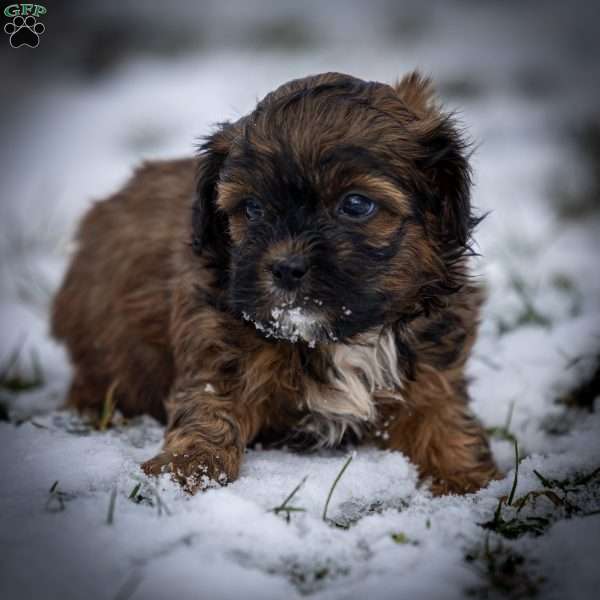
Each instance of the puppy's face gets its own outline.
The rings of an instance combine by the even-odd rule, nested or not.
[[[314,344],[324,341],[343,341],[376,325],[409,317],[452,288],[451,267],[465,247],[469,232],[468,167],[462,153],[462,141],[447,118],[431,107],[429,85],[413,75],[394,88],[338,74],[327,74],[288,83],[265,98],[250,115],[216,133],[205,146],[194,225],[200,252],[214,253],[232,312],[251,322],[267,337]]]

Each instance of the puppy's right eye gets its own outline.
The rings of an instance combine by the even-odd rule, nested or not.
[[[244,209],[246,217],[249,221],[256,221],[260,219],[264,216],[264,210],[262,204],[257,199],[253,198],[247,198],[244,202]]]

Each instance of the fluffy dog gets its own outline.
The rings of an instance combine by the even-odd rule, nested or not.
[[[452,119],[434,101],[429,81],[413,72],[393,86],[335,73],[326,73],[289,82],[266,96],[250,114],[233,123],[223,123],[203,144],[196,159],[145,163],[119,193],[94,205],[80,226],[76,253],[53,305],[53,334],[66,343],[75,369],[67,404],[80,410],[99,410],[109,389],[125,416],[146,412],[168,423],[163,451],[141,466],[148,475],[168,472],[191,493],[215,481],[223,484],[237,478],[246,445],[257,440],[320,448],[358,439],[405,453],[431,482],[434,493],[475,491],[496,474],[483,429],[469,412],[464,367],[475,338],[483,290],[469,278],[470,238],[475,223],[470,204],[470,173],[464,140]]]

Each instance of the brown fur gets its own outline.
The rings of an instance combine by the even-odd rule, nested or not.
[[[53,306],[52,333],[67,344],[75,370],[67,404],[79,410],[99,410],[111,384],[118,407],[126,415],[148,413],[168,423],[163,452],[142,466],[152,476],[167,470],[191,492],[214,480],[223,483],[237,478],[245,447],[255,439],[301,440],[305,432],[335,445],[350,433],[407,454],[425,477],[432,477],[435,493],[475,491],[496,474],[482,428],[468,412],[464,367],[476,334],[482,291],[469,282],[465,251],[469,236],[468,170],[456,132],[433,102],[429,82],[412,73],[393,88],[380,84],[359,85],[358,104],[346,103],[345,88],[335,88],[346,76],[331,73],[288,83],[259,103],[257,111],[212,135],[197,159],[146,163],[120,192],[96,204],[84,218],[77,237],[78,248]],[[353,234],[369,240],[368,252],[385,251],[400,235],[403,242],[371,289],[385,299],[380,323],[352,324],[353,316],[341,317],[357,329],[343,340],[323,339],[315,346],[266,338],[230,307],[226,277],[233,276],[229,253],[252,235],[238,208],[240,198],[257,194],[261,174],[284,179],[273,165],[283,151],[275,141],[287,135],[289,162],[297,163],[325,207],[334,207],[341,190],[362,189],[381,200],[379,212]],[[258,261],[257,290],[262,298],[279,297],[268,274],[269,265],[282,254],[310,252],[314,243],[299,236],[273,242]],[[349,144],[370,148],[398,179],[355,167],[350,159],[331,163],[329,158]],[[424,207],[418,219],[406,192],[395,181],[406,181],[440,204]],[[353,238],[340,236],[335,243],[336,261],[347,270],[356,262]],[[327,302],[318,313],[325,324],[335,323],[337,308]],[[243,168],[247,147],[256,152],[249,175]],[[261,304],[256,307],[258,318],[269,309]],[[319,95],[301,94],[319,86]]]

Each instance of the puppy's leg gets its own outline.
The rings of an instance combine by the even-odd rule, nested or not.
[[[237,345],[239,333],[236,327],[242,327],[223,313],[199,304],[197,282],[201,280],[201,274],[194,273],[196,262],[191,260],[190,273],[183,272],[174,295],[170,330],[176,378],[165,403],[168,421],[163,449],[160,454],[142,465],[143,471],[153,476],[167,471],[192,494],[211,480],[224,484],[237,479],[244,449],[261,427],[264,407],[260,402],[253,402],[242,396],[243,387],[239,362],[244,359]]]
[[[169,423],[162,452],[142,465],[142,469],[149,475],[157,475],[163,472],[170,472],[174,480],[178,481],[186,490],[192,493],[209,485],[211,481],[223,484],[233,481],[238,476],[244,449],[258,428],[259,416],[256,411],[236,409],[236,404],[232,399],[218,395],[210,384],[198,384],[184,387],[174,391],[167,403]]]
[[[483,428],[469,411],[465,389],[461,378],[454,384],[449,383],[450,378],[432,369],[420,369],[414,382],[409,385],[406,391],[406,403],[398,406],[391,412],[384,413],[383,420],[388,422],[385,446],[404,452],[419,469],[422,478],[432,478],[432,492],[437,495],[449,493],[464,493],[477,491],[498,475]]]

